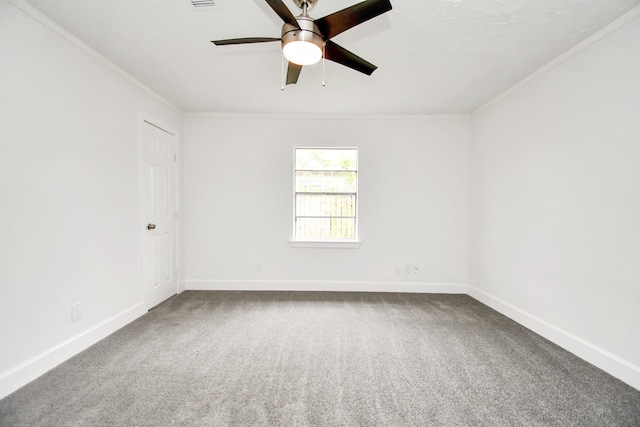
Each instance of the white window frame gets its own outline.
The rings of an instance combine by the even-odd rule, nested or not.
[[[331,248],[348,249],[359,248],[361,244],[359,237],[359,203],[360,193],[359,189],[360,161],[360,149],[356,146],[301,146],[293,148],[292,175],[292,232],[289,244],[291,247],[302,248]],[[335,239],[331,238],[325,239],[298,239],[295,237],[296,229],[296,166],[296,149],[335,150],[356,150],[356,179],[355,202],[355,237],[351,239]]]

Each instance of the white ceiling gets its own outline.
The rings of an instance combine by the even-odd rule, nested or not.
[[[35,8],[185,112],[296,113],[331,114],[443,114],[470,113],[587,37],[639,4],[640,0],[392,0],[393,10],[335,37],[333,41],[380,67],[370,77],[329,61],[326,65],[326,87],[322,87],[322,63],[304,68],[297,83],[281,91],[282,64],[279,43],[270,43],[216,47],[209,40],[255,36],[279,37],[282,21],[263,0],[215,0],[216,6],[208,10],[195,10],[188,0],[27,0]],[[360,0],[319,0],[311,15],[318,18],[355,4]],[[283,0],[296,16],[299,12],[292,0]]]

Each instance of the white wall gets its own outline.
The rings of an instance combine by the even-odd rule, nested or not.
[[[469,141],[469,119],[463,117],[447,118],[421,117],[323,118],[252,116],[191,116],[185,117],[184,130],[185,158],[186,263],[187,289],[220,289],[411,290],[464,292],[467,276]],[[359,223],[362,246],[357,249],[327,249],[291,248],[288,242],[292,234],[292,180],[293,150],[294,146],[358,146],[360,150],[359,191]],[[418,263],[423,271],[418,275],[394,274],[395,263]],[[255,272],[256,263],[263,263],[263,272]]]
[[[640,381],[640,19],[635,20],[537,77],[494,104],[478,112],[473,118],[470,263],[471,294],[638,388]]]
[[[305,289],[463,292],[471,282],[469,293],[640,389],[640,343],[636,336],[640,321],[640,131],[636,113],[640,110],[640,24],[635,21],[481,111],[472,118],[404,117],[336,118],[194,115],[185,120],[187,288],[210,289]],[[0,285],[0,398],[4,395],[142,313],[138,147],[138,115],[141,111],[179,130],[183,124],[179,114],[49,28],[7,2],[0,0]],[[293,146],[360,146],[360,227],[362,246],[358,249],[299,249],[287,245],[291,235]],[[420,264],[420,275],[394,274],[395,264]],[[70,305],[81,301],[84,319],[71,323]],[[469,162],[472,188],[469,207]]]
[[[138,136],[139,112],[144,112],[178,129],[182,127],[180,114],[152,97],[55,32],[6,1],[0,0],[0,345],[0,398],[118,326],[145,312],[141,306],[139,176]],[[72,324],[70,306],[82,302],[83,319]]]

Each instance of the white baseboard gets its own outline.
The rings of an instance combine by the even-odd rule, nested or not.
[[[419,293],[465,294],[467,290],[467,284],[447,283],[388,282],[332,281],[297,281],[289,280],[281,281],[259,280],[252,281],[246,280],[185,280],[186,290],[228,290],[251,291],[316,291],[339,292],[384,292]]]
[[[256,281],[234,280],[188,280],[180,283],[181,290],[235,290],[258,291],[320,291],[343,292],[386,292],[466,294],[526,327],[640,391],[640,368],[633,364],[615,355],[538,318],[502,300],[466,284],[446,283],[372,282],[314,281]],[[148,312],[141,303],[68,340],[61,343],[4,373],[0,374],[0,399],[6,396],[131,322]]]
[[[178,283],[177,290],[177,294],[179,294],[186,290],[186,285],[184,280],[180,280]]]
[[[85,331],[61,343],[1,374],[0,375],[0,400],[77,354],[131,322],[147,313],[142,302]]]
[[[514,306],[474,287],[468,285],[468,295],[515,321],[597,367],[635,388],[640,390],[640,367],[633,364],[603,349],[565,331]]]

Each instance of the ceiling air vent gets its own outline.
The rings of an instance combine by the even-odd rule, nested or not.
[[[189,0],[193,7],[199,10],[212,8],[215,7],[215,1],[211,0]]]

